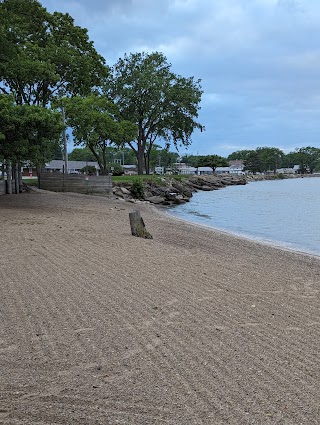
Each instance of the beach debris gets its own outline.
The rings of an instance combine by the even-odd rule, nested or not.
[[[147,231],[142,217],[139,210],[135,210],[135,211],[129,213],[129,217],[132,235],[135,236],[147,239],[153,239],[152,235]]]

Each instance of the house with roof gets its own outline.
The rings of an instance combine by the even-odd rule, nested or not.
[[[88,166],[93,167],[96,169],[96,175],[99,175],[100,169],[99,165],[97,162],[91,161],[68,161],[68,174],[78,174],[82,173],[81,170]],[[62,160],[53,160],[50,162],[45,164],[44,171],[45,172],[64,172],[65,168],[65,162]]]
[[[213,173],[213,169],[210,167],[198,167],[197,170],[197,174],[200,175],[212,175]]]

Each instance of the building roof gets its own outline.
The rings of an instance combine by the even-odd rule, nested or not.
[[[204,171],[213,172],[213,169],[210,167],[198,167],[198,171]]]
[[[68,169],[72,169],[79,170],[87,166],[94,166],[97,170],[101,170],[97,162],[89,161],[68,161]],[[54,160],[50,162],[45,164],[45,168],[48,169],[60,169],[62,170],[65,163],[63,160]]]
[[[216,167],[215,170],[217,172],[225,172],[223,171],[227,172],[230,171],[230,167]]]

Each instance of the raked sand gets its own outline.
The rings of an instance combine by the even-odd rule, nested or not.
[[[174,425],[211,424],[320,424],[320,258],[274,248],[176,220],[150,206],[139,206],[148,230],[155,239],[145,240],[131,236],[128,215],[136,206],[129,203],[82,195],[36,192],[27,194],[0,197],[1,254],[0,261],[0,423],[5,425],[80,424]]]

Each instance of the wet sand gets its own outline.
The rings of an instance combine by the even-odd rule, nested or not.
[[[92,196],[36,192],[27,194],[0,197],[1,248],[0,267],[0,424],[126,424],[130,425],[159,424],[238,424],[320,424],[320,258],[287,251],[239,238],[174,219],[150,206],[133,204]],[[138,207],[154,240],[145,240],[131,236],[128,213]]]

